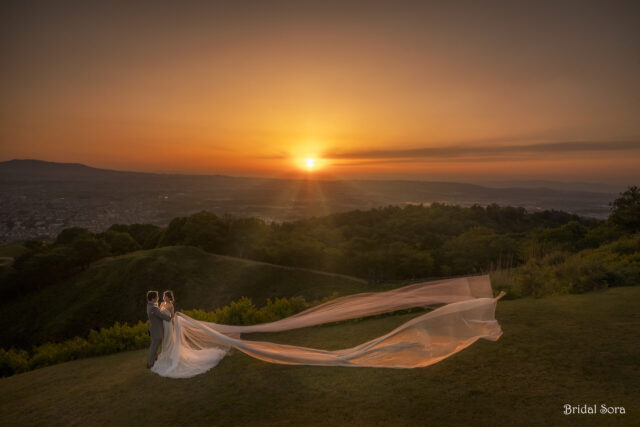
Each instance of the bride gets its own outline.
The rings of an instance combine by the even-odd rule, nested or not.
[[[247,326],[225,325],[196,320],[179,312],[169,321],[164,321],[164,336],[161,353],[151,370],[162,376],[176,378],[188,378],[205,372],[215,366],[233,348],[267,362],[295,365],[408,368],[424,367],[436,363],[465,348],[481,338],[496,342],[503,333],[495,317],[496,304],[504,293],[494,297],[489,275],[465,277],[419,283],[384,292],[363,293],[334,299],[289,317],[273,322]],[[386,313],[416,307],[434,308],[438,308],[418,316],[380,337],[348,349],[332,351],[241,339],[239,334],[258,332],[276,332]],[[169,316],[175,312],[173,291],[166,290],[160,308]]]
[[[151,369],[151,371],[163,376],[177,378],[194,376],[198,373],[204,372],[216,365],[227,353],[228,349],[225,349],[216,347],[199,349],[199,351],[181,351],[182,324],[180,321],[176,321],[174,304],[175,298],[172,290],[165,290],[163,293],[163,301],[160,306],[160,310],[172,318],[170,321],[163,321],[164,325],[164,334],[162,342],[162,352]]]
[[[173,301],[174,303],[174,298],[173,291],[169,290],[165,290],[163,293],[163,301],[160,306],[160,311],[164,310],[166,314],[170,315],[170,317],[174,318],[175,311]]]

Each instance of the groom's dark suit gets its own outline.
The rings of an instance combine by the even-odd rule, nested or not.
[[[157,351],[162,341],[164,333],[163,321],[170,321],[171,317],[160,310],[157,304],[158,303],[148,302],[147,308],[147,312],[149,320],[149,331],[151,339],[151,343],[149,351],[147,367],[152,367],[157,357]]]

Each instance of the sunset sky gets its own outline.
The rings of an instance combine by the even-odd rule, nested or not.
[[[539,2],[401,2],[312,1],[154,2],[14,2],[1,3],[0,160],[24,158],[83,163],[96,167],[126,170],[265,176],[283,176],[305,168],[305,158],[317,159],[312,168],[327,177],[407,178],[467,181],[493,179],[539,179],[639,183],[640,167],[640,2],[605,1]]]

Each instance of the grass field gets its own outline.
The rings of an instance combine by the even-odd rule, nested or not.
[[[175,380],[159,377],[145,369],[145,350],[60,364],[0,380],[0,425],[215,425],[261,424],[280,425],[506,425],[640,425],[640,286],[576,295],[506,301],[498,303],[497,315],[505,335],[496,343],[481,341],[435,366],[411,370],[355,368],[303,367],[268,364],[238,353],[229,356],[211,371],[191,379]],[[267,338],[280,342],[332,349],[352,346],[387,331],[417,314],[404,314],[272,334]],[[563,404],[593,404],[625,407],[626,415],[563,415]],[[252,339],[261,339],[265,336],[246,336]]]
[[[336,293],[343,295],[366,291],[370,287],[360,279],[217,256],[193,247],[176,246],[136,252],[99,261],[72,279],[10,301],[0,301],[0,322],[5,326],[0,338],[0,347],[28,347],[32,344],[86,335],[88,330],[98,327],[110,327],[116,321],[133,323],[146,319],[146,290],[172,289],[176,296],[177,309],[200,309],[213,310],[243,296],[250,296],[257,305],[264,305],[266,298],[302,296],[310,301],[323,298]]]

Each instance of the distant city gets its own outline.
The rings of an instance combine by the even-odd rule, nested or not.
[[[179,175],[113,171],[93,168],[84,165],[55,163],[32,160],[14,160],[0,163],[0,244],[36,238],[50,239],[65,228],[73,226],[84,227],[95,232],[103,231],[113,224],[150,223],[164,226],[175,217],[205,210],[221,215],[252,216],[268,221],[284,221],[357,209],[366,209],[393,204],[398,205],[441,202],[469,206],[474,204],[485,205],[493,203],[523,207],[530,211],[554,209],[597,218],[605,218],[609,211],[608,202],[615,198],[615,192],[556,189],[544,187],[492,187],[461,183],[412,181],[345,180],[327,181],[244,178],[215,175]]]

